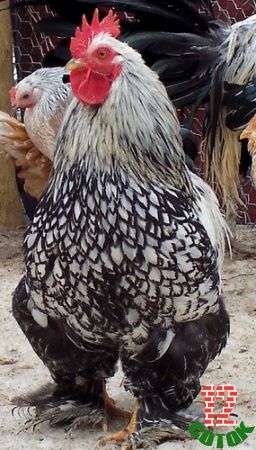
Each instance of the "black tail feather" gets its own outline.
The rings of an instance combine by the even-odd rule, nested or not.
[[[226,118],[226,124],[229,129],[234,130],[240,130],[244,128],[251,119],[256,113],[256,79],[254,79],[245,85],[240,85],[224,83],[225,93],[223,99],[223,104],[229,108],[229,112]]]
[[[213,73],[211,83],[210,98],[209,113],[207,121],[206,126],[207,131],[206,132],[209,138],[210,146],[210,153],[208,163],[210,166],[212,159],[214,150],[215,142],[215,138],[218,125],[219,117],[219,112],[222,106],[223,94],[223,71],[225,70],[226,64],[225,62],[219,64],[217,68]]]
[[[204,37],[186,33],[172,33],[160,31],[156,32],[150,32],[141,32],[132,34],[125,39],[127,43],[140,52],[152,52],[157,54],[174,55],[195,54],[195,52],[200,59],[200,55],[199,51],[207,51],[214,54],[216,58],[216,50],[210,47],[209,39]]]

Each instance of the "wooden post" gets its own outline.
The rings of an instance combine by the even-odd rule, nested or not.
[[[14,228],[23,223],[22,205],[20,197],[17,189],[14,165],[9,161],[6,160],[4,156],[0,153],[0,225],[9,228]],[[0,110],[10,113],[11,108],[9,96],[9,90],[13,83],[12,60],[13,47],[10,15],[10,11],[8,9],[5,11],[1,11],[0,14],[0,93]],[[0,2],[1,9],[9,7],[9,0]]]

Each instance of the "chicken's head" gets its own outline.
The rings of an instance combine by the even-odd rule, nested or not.
[[[10,92],[11,102],[13,108],[30,108],[36,104],[41,97],[42,93],[40,89],[33,83],[34,82],[27,77],[19,82],[16,86],[11,88]]]
[[[108,14],[100,23],[98,15],[98,10],[95,10],[91,26],[83,15],[82,27],[76,30],[76,36],[72,38],[70,48],[73,59],[66,65],[70,72],[70,80],[72,89],[74,94],[81,103],[93,105],[102,104],[108,96],[113,82],[122,72],[122,59],[118,52],[112,44],[115,37],[119,36],[119,20],[111,10]]]
[[[15,108],[31,108],[37,104],[42,102],[44,98],[48,98],[49,102],[49,93],[54,93],[62,84],[62,79],[65,72],[62,67],[56,67],[52,68],[42,68],[38,69],[34,72],[23,79],[15,86],[10,90],[10,95],[12,106]]]

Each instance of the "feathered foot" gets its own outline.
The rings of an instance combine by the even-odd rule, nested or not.
[[[132,366],[126,353],[121,354],[122,365],[126,377],[124,384],[125,388],[131,391],[134,395],[139,397],[129,425],[123,431],[104,438],[99,441],[97,445],[103,445],[109,442],[114,441],[121,444],[123,450],[142,448],[154,448],[160,443],[171,440],[183,440],[191,437],[188,431],[189,425],[193,422],[202,421],[204,417],[203,412],[193,405],[193,401],[200,391],[200,376],[207,366],[209,361],[215,357],[225,345],[229,329],[229,319],[223,303],[220,297],[219,302],[219,313],[208,315],[197,320],[181,324],[176,330],[176,334],[170,346],[164,355],[159,359],[149,363],[145,359],[146,352],[137,354],[137,362],[134,357]]]
[[[121,444],[121,450],[132,450],[142,448],[154,449],[158,445],[163,442],[171,440],[184,440],[190,437],[189,433],[186,430],[191,422],[203,418],[203,414],[197,412],[196,416],[194,416],[195,410],[191,411],[181,411],[179,415],[173,415],[174,421],[156,422],[149,426],[148,421],[144,421],[141,416],[141,403],[137,401],[129,425],[124,430],[112,434],[101,439],[97,443],[98,446],[103,446],[109,443],[114,443]],[[178,423],[180,427],[175,424]]]
[[[130,434],[125,442],[121,445],[121,450],[131,450],[143,448],[144,449],[155,449],[159,445],[167,441],[176,440],[184,440],[190,437],[189,433],[184,431],[177,427],[173,424],[167,425],[169,424],[160,423],[150,427],[146,427],[137,432]]]
[[[28,420],[26,421],[24,429],[26,430],[32,427],[34,429],[43,422],[49,422],[50,426],[65,425],[68,432],[71,433],[78,427],[82,425],[90,426],[94,427],[98,425],[105,431],[107,431],[107,414],[103,399],[99,397],[89,397],[81,391],[65,393],[60,390],[53,385],[48,385],[25,397],[21,397],[13,399],[13,403],[15,403],[18,409],[28,413]],[[35,410],[33,415],[30,413],[32,408]]]
[[[97,397],[91,399],[80,390],[74,394],[73,392],[66,394],[60,391],[53,385],[47,385],[29,396],[13,399],[13,403],[17,404],[17,408],[22,409],[26,414],[26,410],[29,417],[25,425],[25,430],[31,427],[34,429],[43,422],[49,422],[50,426],[66,425],[68,433],[71,433],[78,427],[82,425],[94,427],[98,425],[102,427],[103,431],[107,431],[108,427],[108,419],[121,418],[129,419],[131,415],[130,413],[117,407],[112,399],[108,396],[105,385],[103,389],[103,398]],[[34,415],[31,415],[31,410],[34,406]]]
[[[27,296],[24,277],[14,292],[13,303],[13,314],[35,351],[49,369],[55,384],[42,389],[24,399],[16,399],[15,402],[21,410],[34,411],[35,417],[30,418],[27,423],[27,427],[36,426],[43,422],[47,421],[52,425],[65,424],[72,430],[81,424],[94,425],[101,424],[105,431],[107,427],[107,417],[129,417],[129,413],[123,411],[115,407],[114,402],[108,397],[106,390],[105,379],[114,375],[114,368],[119,352],[113,348],[101,348],[88,344],[89,350],[84,342],[84,349],[80,349],[71,342],[67,337],[59,322],[47,317],[47,328],[43,327],[36,322],[27,306],[29,298]]]

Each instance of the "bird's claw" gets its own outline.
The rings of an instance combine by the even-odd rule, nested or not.
[[[56,406],[35,407],[35,413],[33,416],[30,412],[30,416],[26,421],[22,431],[26,431],[32,427],[33,432],[42,423],[48,422],[51,427],[55,427],[59,425],[68,425],[65,429],[68,434],[71,435],[75,429],[83,425],[93,427],[102,426],[103,431],[107,431],[107,415],[104,408],[98,408],[92,404],[73,404],[72,402]],[[27,410],[31,410],[31,406],[26,408]],[[19,409],[23,409],[20,406]]]
[[[78,417],[73,420],[66,429],[67,433],[68,432],[69,436],[72,436],[72,433],[78,428],[82,426],[86,426],[90,427],[90,426],[94,428],[98,426],[102,427],[102,429],[105,433],[108,429],[108,426],[107,419],[106,415],[102,414],[94,414],[96,415]]]
[[[154,449],[160,444],[167,441],[176,440],[184,440],[190,437],[189,433],[171,424],[170,426],[157,424],[150,427],[146,427],[137,432],[130,434],[127,439],[122,445],[121,450],[149,449]]]

